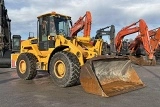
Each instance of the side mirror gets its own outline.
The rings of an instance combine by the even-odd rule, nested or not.
[[[12,52],[19,52],[21,48],[21,36],[19,35],[13,35],[12,40]]]

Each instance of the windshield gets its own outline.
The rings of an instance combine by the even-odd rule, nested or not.
[[[65,36],[69,36],[70,31],[69,24],[69,20],[64,17],[60,16],[62,17],[55,17],[55,25],[57,34],[61,35],[59,34],[61,34]]]
[[[14,38],[13,41],[14,46],[19,47],[20,46],[20,42],[18,38]]]
[[[13,50],[19,50],[20,48],[20,39],[18,38],[13,38],[13,46],[12,44],[13,48],[12,46]]]

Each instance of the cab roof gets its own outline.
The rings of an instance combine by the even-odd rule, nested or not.
[[[38,18],[45,16],[63,16],[67,18],[72,19],[70,18],[72,17],[61,14],[57,13],[53,11],[53,12],[43,14],[37,17]]]

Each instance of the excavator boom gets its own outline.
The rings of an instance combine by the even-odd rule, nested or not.
[[[151,33],[150,38],[152,49],[154,52],[155,52],[159,45],[160,41],[160,28],[157,28],[157,31],[153,31],[154,33],[155,34]]]
[[[80,19],[76,21],[73,26],[72,26],[70,31],[71,31],[70,35],[71,37],[76,36],[77,36],[77,33],[84,29],[84,37],[86,37],[90,36],[91,25],[92,19],[91,14],[88,10],[84,16],[79,18]]]
[[[160,32],[160,28],[157,28],[149,31],[150,44],[152,48],[153,51],[157,49],[160,41],[160,34],[159,34]],[[142,38],[141,40],[141,35],[139,35],[135,38],[135,40],[131,42],[133,43],[130,43],[129,49],[132,50],[137,50],[138,46],[143,43]],[[131,53],[133,53],[132,51]]]
[[[114,38],[115,40],[115,26],[113,25],[109,26],[108,26],[100,29],[96,31],[96,36],[93,38],[98,39],[102,39],[102,36],[109,36],[110,40],[110,45],[109,45],[105,42],[103,42],[103,47],[102,45],[103,50],[102,48],[102,54],[108,54],[115,53],[116,52],[115,47]],[[108,29],[109,28],[111,29],[107,31],[106,29]]]
[[[153,51],[150,45],[151,44],[150,41],[148,29],[148,27],[146,23],[143,19],[140,19],[139,21],[130,25],[124,28],[120,31],[118,33],[115,39],[115,43],[117,52],[119,53],[121,49],[122,45],[122,41],[124,37],[130,34],[132,34],[138,32],[140,33],[140,37],[142,41],[144,48],[146,51],[149,57],[149,59],[153,59]],[[135,26],[138,22],[139,22],[139,26]],[[136,27],[131,28],[129,28],[133,26],[134,26]]]
[[[158,49],[158,48],[160,41],[160,28],[155,28],[157,29],[150,30],[149,33],[150,44],[148,45],[150,45],[153,52],[153,54],[155,54],[157,49]],[[144,46],[141,36],[142,35],[138,35],[135,39],[130,45],[129,48],[131,51],[131,53],[133,53],[137,51],[140,47],[140,46],[144,47]],[[151,62],[149,60],[145,58],[147,56],[142,56],[140,60],[138,62],[136,58],[132,57],[133,62],[140,65],[156,65],[156,61],[155,56],[153,58]]]

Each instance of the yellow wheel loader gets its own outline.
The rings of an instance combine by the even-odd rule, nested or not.
[[[14,63],[19,77],[25,80],[30,80],[35,78],[38,70],[48,71],[54,83],[60,87],[68,87],[76,85],[79,81],[86,92],[107,97],[108,97],[126,92],[137,89],[142,88],[145,86],[141,80],[138,76],[136,72],[132,67],[129,59],[125,57],[110,57],[106,55],[101,55],[101,52],[103,40],[101,39],[96,39],[94,45],[90,43],[91,39],[90,37],[85,37],[79,36],[73,37],[69,36],[70,31],[71,17],[53,12],[38,16],[37,27],[38,25],[37,38],[34,37],[27,40],[25,40],[20,43],[21,40],[18,40],[18,37],[13,38],[13,47],[16,51],[11,55],[12,61]],[[20,44],[20,46],[14,45],[16,44]],[[14,47],[19,47],[15,49]]]

